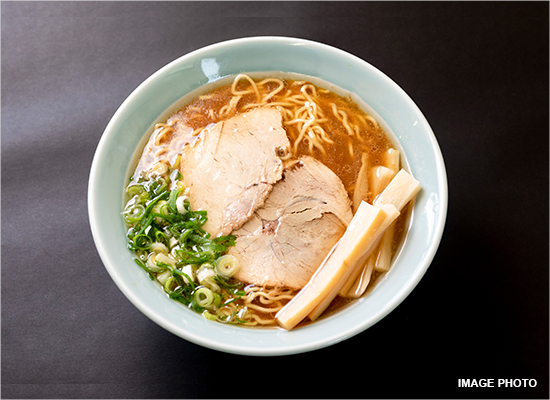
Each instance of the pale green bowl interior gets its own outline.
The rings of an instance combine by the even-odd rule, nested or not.
[[[88,198],[91,229],[100,256],[111,277],[130,301],[152,320],[169,331],[189,341],[211,348],[232,353],[252,355],[279,355],[303,352],[325,347],[355,335],[373,325],[389,313],[411,292],[430,265],[441,239],[447,210],[447,184],[444,162],[435,137],[427,121],[411,99],[398,85],[370,64],[346,52],[315,42],[283,37],[255,37],[223,42],[196,51],[181,57],[159,70],[138,87],[119,108],[107,126],[96,151],[90,174]],[[416,200],[412,225],[402,252],[390,271],[367,297],[360,299],[336,314],[290,332],[279,329],[254,329],[211,322],[171,300],[133,263],[131,253],[126,250],[125,228],[120,214],[126,177],[135,151],[154,121],[180,98],[203,85],[227,76],[250,71],[284,71],[314,76],[354,93],[377,112],[390,127],[405,152],[412,174],[424,187]]]

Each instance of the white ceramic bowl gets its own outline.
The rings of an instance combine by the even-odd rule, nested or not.
[[[224,42],[209,46],[180,57],[155,73],[144,82],[125,100],[106,127],[95,154],[90,174],[88,198],[90,224],[97,249],[106,268],[114,281],[131,302],[147,316],[165,329],[191,342],[225,352],[250,355],[281,355],[309,351],[331,345],[364,331],[392,311],[415,287],[428,268],[435,254],[443,232],[447,208],[447,184],[444,162],[435,137],[427,121],[411,99],[396,83],[370,64],[344,51],[315,42],[285,37],[252,37]],[[181,97],[193,90],[224,77],[250,71],[283,71],[318,77],[358,96],[386,122],[405,153],[412,173],[424,187],[416,200],[412,225],[403,249],[391,270],[369,295],[331,316],[292,331],[247,328],[212,322],[169,299],[132,260],[132,255],[126,248],[125,228],[121,215],[123,204],[123,190],[133,155],[154,122]]]

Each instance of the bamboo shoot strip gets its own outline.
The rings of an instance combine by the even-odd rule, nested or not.
[[[399,211],[390,204],[379,206],[386,212],[387,216],[376,233],[370,238],[369,242],[363,244],[364,247],[360,258],[359,256],[346,275],[346,280],[339,285],[334,297],[338,294],[344,298],[353,284],[365,266],[368,258],[376,249],[386,229],[396,220],[399,215]],[[317,316],[322,315],[317,310]],[[331,303],[327,303],[327,307]]]
[[[339,284],[347,278],[347,273],[350,269],[351,264],[360,258],[365,248],[364,244],[377,232],[388,216],[382,208],[372,206],[365,202],[362,202],[344,234],[325,259],[321,265],[298,294],[277,313],[276,319],[282,327],[289,330],[293,328],[299,323],[330,293],[334,286]]]
[[[382,166],[372,168],[371,179],[371,191],[373,199],[381,193],[389,184],[396,174],[393,170]]]
[[[356,212],[358,208],[362,201],[367,201],[368,195],[369,186],[368,181],[368,154],[363,152],[362,159],[362,163],[356,182],[356,184],[353,195],[353,211]]]
[[[358,260],[357,265],[349,275],[348,279],[344,283],[339,290],[338,295],[342,297],[350,297],[350,291],[362,273],[367,267],[367,262],[371,255],[376,259],[378,255],[381,238],[380,236],[373,248],[372,254],[369,254],[363,257]]]
[[[315,308],[309,315],[309,319],[315,321],[327,308],[342,289],[343,285],[347,283],[349,278],[352,273],[358,275],[361,273],[367,259],[373,252],[376,248],[384,232],[399,215],[399,211],[393,206],[389,204],[380,206],[386,214],[386,217],[377,230],[371,233],[369,237],[357,243],[354,248],[346,251],[346,254],[356,254],[355,258],[348,257],[349,261],[347,270],[336,284],[332,288],[329,293]]]
[[[385,271],[389,270],[391,258],[391,246],[395,229],[395,221],[386,231],[383,236],[375,266],[375,269],[379,271]],[[389,148],[385,155],[384,166],[394,172],[391,177],[392,180],[399,171],[400,159],[400,152],[393,148]],[[387,187],[387,183],[381,191]],[[376,193],[377,196],[380,193]]]
[[[370,282],[371,276],[374,270],[382,272],[388,271],[391,263],[391,245],[395,228],[395,220],[385,231],[375,252],[374,251],[367,261],[367,263],[360,273],[353,284],[344,296],[354,298],[358,298],[362,296],[366,290]]]
[[[381,240],[380,246],[380,250],[375,264],[375,270],[382,272],[387,272],[390,267],[392,252],[392,245],[395,228],[395,221],[386,231],[383,236]]]
[[[372,198],[376,198],[388,185],[395,176],[396,174],[392,169],[381,166],[371,168],[370,187],[372,188],[371,193]],[[351,276],[347,282],[343,286],[339,293],[340,297],[348,297],[348,293],[352,286],[358,287],[354,284],[358,279],[363,282],[368,281],[366,276],[367,270],[366,260],[361,260],[363,263],[363,270]],[[388,156],[386,157],[391,162],[392,157]],[[378,247],[376,251],[378,253],[381,247]],[[391,154],[395,154],[396,150],[395,150]],[[378,257],[377,253],[376,257]]]
[[[394,171],[395,174],[397,174],[399,170],[400,161],[399,156],[400,158],[400,154],[398,150],[391,148],[389,148],[385,155],[384,166]]]
[[[405,205],[415,197],[421,189],[421,184],[403,169],[401,169],[392,180],[380,195],[377,196],[372,205],[390,204],[394,205],[400,212],[403,209]]]
[[[391,263],[393,234],[394,234],[396,221],[394,221],[385,231],[376,249],[369,258],[366,264],[353,284],[345,294],[343,294],[343,289],[339,294],[340,296],[345,297],[359,298],[366,290],[370,281],[370,276],[375,270],[381,272],[386,272],[389,270]]]
[[[401,212],[405,205],[416,196],[421,189],[420,183],[403,169],[401,169],[395,176],[385,189],[377,196],[373,204],[376,206],[385,205],[393,205]],[[351,288],[361,273],[361,269],[358,269],[351,273],[349,279],[343,286],[339,294],[342,296],[347,296]]]
[[[368,259],[365,267],[363,268],[361,273],[351,288],[348,293],[348,297],[358,298],[363,294],[365,290],[368,286],[370,282],[373,271],[374,270],[377,257],[380,253],[373,252]]]

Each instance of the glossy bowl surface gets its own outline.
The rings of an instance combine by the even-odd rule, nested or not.
[[[250,355],[279,355],[305,352],[329,346],[364,331],[389,313],[407,297],[425,273],[435,254],[443,232],[447,208],[447,183],[444,162],[436,139],[425,117],[407,94],[387,76],[368,63],[346,52],[320,43],[288,37],[253,37],[217,43],[182,56],[159,70],[140,85],[124,102],[116,112],[103,133],[94,157],[89,180],[88,201],[90,223],[96,247],[109,274],[126,297],[149,318],[167,330],[187,340],[206,347],[231,353]],[[416,199],[412,225],[404,247],[389,273],[367,297],[360,299],[336,314],[295,330],[243,328],[209,321],[166,297],[133,262],[131,253],[126,250],[125,229],[121,214],[125,181],[136,150],[156,120],[184,95],[202,86],[228,76],[251,71],[283,71],[318,77],[356,95],[373,109],[388,125],[405,153],[413,176],[421,182],[423,189]]]

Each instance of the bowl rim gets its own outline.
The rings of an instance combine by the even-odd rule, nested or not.
[[[444,160],[435,136],[423,113],[405,91],[390,78],[368,62],[350,53],[332,46],[311,40],[284,36],[254,36],[223,41],[200,48],[181,56],[162,67],[147,78],[127,97],[114,114],[105,129],[98,144],[92,163],[88,186],[88,209],[90,226],[96,247],[102,261],[109,274],[126,297],[145,315],[163,328],[191,342],[213,349],[230,353],[249,355],[281,355],[301,353],[325,347],[339,342],[357,334],[374,325],[396,308],[410,293],[425,274],[435,255],[443,234],[447,214],[448,200],[447,178]],[[111,260],[102,235],[102,228],[99,224],[98,215],[98,195],[101,155],[107,151],[115,122],[148,85],[155,82],[158,77],[182,63],[221,48],[258,43],[269,45],[300,45],[338,57],[357,64],[372,73],[386,85],[392,86],[405,100],[418,118],[418,123],[422,124],[437,164],[438,209],[437,217],[434,221],[433,239],[425,250],[421,263],[396,295],[365,322],[359,323],[349,329],[338,334],[314,339],[307,343],[288,343],[274,347],[259,348],[212,339],[188,332],[172,321],[167,321],[145,305],[143,301],[126,283],[121,281]],[[283,332],[290,335],[299,330],[287,331],[256,329],[257,335],[265,335],[261,332]],[[326,321],[320,320],[315,323],[300,329],[317,329],[312,327],[325,325]],[[241,333],[244,327],[235,327]]]

